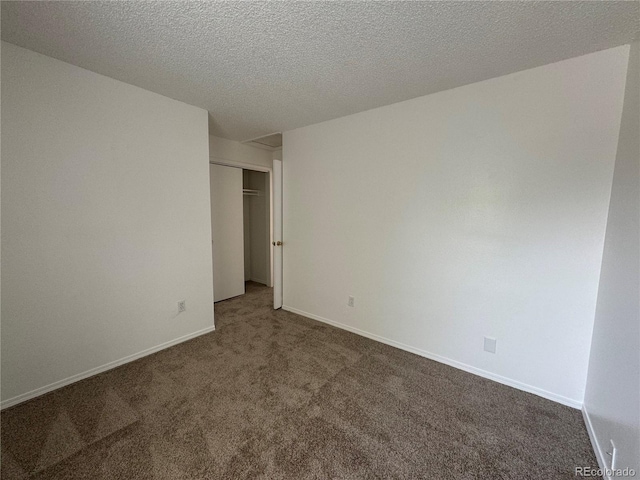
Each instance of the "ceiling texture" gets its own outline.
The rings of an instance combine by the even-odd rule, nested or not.
[[[122,81],[209,110],[211,134],[242,141],[323,121],[623,44],[638,38],[640,27],[640,3],[635,1],[557,2],[341,2],[208,2],[78,1],[24,2],[3,1],[1,7],[1,31],[3,40]]]

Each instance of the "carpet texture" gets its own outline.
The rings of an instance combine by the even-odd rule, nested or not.
[[[215,304],[216,331],[1,412],[2,479],[78,479],[303,479],[310,478],[497,479],[572,479],[575,466],[597,466],[579,411],[299,316],[271,309],[272,289],[248,283],[246,295]]]

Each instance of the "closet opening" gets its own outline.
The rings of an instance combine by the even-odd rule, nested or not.
[[[243,222],[244,244],[244,282],[255,282],[270,287],[272,286],[270,227],[271,223],[270,200],[270,179],[268,173],[264,172],[243,169],[242,175],[243,179]]]
[[[273,287],[273,251],[272,246],[273,226],[273,198],[271,185],[272,179],[271,169],[258,167],[254,170],[249,167],[210,162],[211,217],[214,303],[244,294],[246,282],[253,282],[269,287]]]

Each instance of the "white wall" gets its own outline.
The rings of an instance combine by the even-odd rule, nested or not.
[[[205,111],[2,42],[2,392],[3,405],[23,399],[146,351],[213,329],[213,313],[207,115]],[[186,300],[187,311],[177,315],[177,301]]]
[[[607,463],[610,458],[605,452],[610,452],[610,439],[616,446],[616,468],[629,467],[640,473],[640,277],[639,270],[640,224],[640,46],[637,42],[632,45],[627,76],[624,104],[607,226],[584,406],[591,432],[597,443],[596,450]]]
[[[247,166],[251,165],[272,168],[272,152],[267,150],[243,144],[237,141],[222,138],[214,136],[209,136],[209,155],[212,161],[216,161],[226,163],[243,164]]]
[[[622,106],[628,47],[625,46],[458,88],[284,133],[284,303],[287,309],[332,323],[576,407],[583,400],[606,220]],[[483,352],[483,335],[497,338],[497,354]],[[355,296],[355,308],[347,307],[347,296]]]

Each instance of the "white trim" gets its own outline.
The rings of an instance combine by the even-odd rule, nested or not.
[[[215,325],[172,340],[120,359],[69,377],[31,391],[0,402],[0,409],[4,409],[37,397],[57,389],[117,367],[183,342],[205,334],[215,330]]]
[[[606,474],[606,470],[607,466],[605,461],[605,457],[601,448],[598,442],[592,422],[585,405],[583,405],[581,410],[584,421],[592,446],[594,452],[598,463],[599,469],[603,470],[605,480],[609,480],[611,477]]]
[[[209,163],[212,164],[222,165],[256,171],[271,173],[272,169],[271,167],[263,166],[258,165],[249,163],[239,162],[219,157],[211,156],[209,158]]]
[[[274,239],[273,236],[274,229],[273,220],[273,210],[274,204],[273,200],[274,196],[273,187],[273,173],[271,170],[269,173],[269,226],[269,241],[268,245],[269,251],[269,267],[268,280],[267,286],[271,288],[274,286],[273,280],[274,262],[273,255],[274,257],[274,249],[272,245]]]
[[[500,383],[553,401],[570,407],[579,409],[583,406],[581,401],[575,400],[508,378],[451,359],[392,340],[334,321],[287,306],[283,304],[282,309],[303,316],[325,323],[380,342],[415,354],[459,369]]]
[[[282,244],[284,240],[283,214],[284,184],[284,179],[283,164],[281,160],[272,160],[273,167],[272,182],[272,195],[273,207],[272,211],[273,215],[272,219],[273,230],[272,234],[273,238],[272,242],[273,262],[272,280],[273,290],[273,308],[278,309],[282,307],[283,303],[283,264],[284,254]]]

